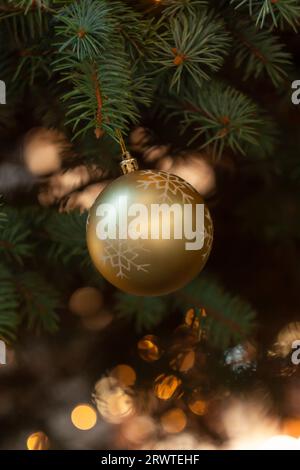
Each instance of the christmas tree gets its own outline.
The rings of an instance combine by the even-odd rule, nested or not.
[[[114,339],[100,345],[108,356],[104,369],[132,356],[132,347],[143,336],[159,332],[166,337],[185,318],[185,327],[197,332],[197,354],[206,355],[205,382],[244,389],[262,379],[271,382],[275,377],[298,374],[290,361],[291,346],[285,336],[270,353],[271,344],[282,327],[293,321],[286,331],[296,340],[298,309],[300,209],[299,194],[299,108],[292,103],[292,82],[298,78],[300,5],[299,0],[76,0],[0,0],[0,7],[0,104],[0,191],[2,202],[0,209],[0,336],[12,349],[31,350],[27,342],[37,337],[44,344],[57,341],[61,348],[72,330],[78,340],[94,330],[93,348],[109,323]],[[137,159],[140,168],[166,171],[182,177],[204,197],[215,225],[213,250],[204,271],[183,288],[165,296],[135,296],[118,290],[105,280],[93,266],[86,244],[86,224],[89,210],[99,193],[120,174],[120,161],[124,147]],[[161,359],[164,348],[179,354],[173,343],[161,348],[153,338],[146,338],[145,348],[155,352],[155,359]],[[178,398],[175,389],[198,390],[200,371],[185,386],[182,377],[168,396]],[[187,346],[185,332],[184,349],[174,370],[185,373],[186,360],[191,360],[191,342]],[[196,412],[189,394],[189,409],[197,416],[207,413],[203,402],[211,400],[211,385],[201,398],[202,408]],[[178,410],[175,416],[164,415],[163,428],[170,429],[170,421],[184,420]],[[164,377],[154,384],[155,396],[159,398],[165,393]],[[66,369],[76,354],[73,348],[65,365]],[[88,360],[87,343],[83,343],[86,352],[79,365]],[[286,414],[279,399],[280,414]],[[129,336],[117,339],[124,330]],[[78,321],[69,311],[82,317]],[[37,440],[47,447],[41,436]],[[255,361],[250,353],[255,348]]]

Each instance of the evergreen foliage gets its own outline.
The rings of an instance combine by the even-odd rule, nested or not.
[[[136,2],[123,0],[0,0],[0,76],[8,85],[8,103],[0,108],[0,136],[16,134],[18,119],[15,110],[20,110],[25,102],[31,111],[33,120],[41,125],[63,128],[75,141],[80,159],[87,162],[89,158],[116,174],[116,160],[100,159],[101,150],[109,148],[118,128],[126,134],[134,124],[142,121],[144,115],[172,120],[173,134],[181,131],[184,144],[197,150],[204,147],[217,159],[221,160],[226,152],[234,156],[238,162],[250,161],[255,155],[271,159],[284,140],[277,117],[270,109],[264,109],[264,100],[257,97],[253,83],[259,88],[262,80],[266,80],[275,100],[287,93],[287,74],[293,67],[293,60],[283,41],[282,30],[296,31],[300,21],[300,5],[298,0],[273,1],[231,0],[212,1],[192,0],[141,0]],[[79,272],[82,280],[107,287],[90,265],[85,242],[85,216],[77,213],[61,214],[55,211],[29,208],[17,210],[6,205],[0,207],[0,336],[10,341],[15,339],[22,326],[54,332],[58,324],[58,309],[65,304],[65,287],[71,289],[67,271]],[[226,293],[212,275],[203,274],[195,282],[174,296],[154,299],[136,298],[121,293],[115,294],[113,305],[118,315],[134,321],[139,330],[151,330],[173,309],[204,306],[209,314],[210,337],[214,345],[223,348],[248,336],[253,329],[254,311],[245,300]],[[66,277],[66,286],[49,274],[49,265],[54,273],[58,266]],[[233,80],[232,70],[238,71]]]

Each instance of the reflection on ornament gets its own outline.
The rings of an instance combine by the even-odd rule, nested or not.
[[[27,440],[27,449],[30,450],[48,450],[50,446],[50,443],[47,435],[43,432],[41,430],[30,435]]]
[[[188,399],[188,406],[191,411],[195,414],[199,416],[202,416],[206,414],[208,408],[208,404],[207,400],[204,399],[204,395],[203,394],[200,390],[196,389],[191,394]]]
[[[121,429],[122,436],[124,437],[127,442],[134,446],[141,446],[150,439],[152,439],[156,431],[156,426],[154,421],[150,416],[135,416],[127,421]]]
[[[71,312],[77,315],[85,317],[86,316],[94,316],[99,312],[103,305],[103,298],[101,292],[97,289],[93,287],[84,287],[76,290],[72,295],[69,301],[69,308]]]
[[[85,317],[82,317],[81,321],[84,328],[91,331],[100,331],[104,329],[112,322],[113,318],[113,314],[111,312],[102,309],[101,311],[97,313],[97,315]]]
[[[111,372],[111,377],[115,378],[122,387],[126,387],[133,386],[136,380],[136,374],[133,368],[128,365],[124,364],[120,364],[115,367]]]
[[[154,392],[157,398],[158,398],[162,400],[167,400],[173,397],[175,393],[179,391],[179,388],[181,384],[182,383],[180,379],[174,375],[170,375],[162,374],[156,378],[154,388]]]
[[[298,341],[300,338],[300,322],[292,322],[287,325],[278,333],[275,344],[270,352],[270,355],[278,356],[283,358],[288,356],[292,352],[293,346],[294,341]]]
[[[94,399],[99,412],[105,421],[114,424],[120,424],[122,421],[135,413],[135,409],[133,397],[128,393],[128,389],[124,389],[119,386],[118,380],[112,377],[106,377],[97,382],[95,386],[95,390]]]
[[[65,135],[56,129],[34,128],[26,134],[23,145],[23,156],[25,165],[32,174],[39,176],[47,175],[58,171],[61,167],[61,163],[63,154],[70,150],[70,145],[67,141]]]
[[[187,350],[178,351],[175,356],[171,359],[170,363],[170,367],[174,370],[182,372],[187,372],[194,367],[195,361],[195,351],[191,349],[187,349]]]
[[[145,335],[138,343],[138,351],[141,358],[147,362],[153,362],[160,359],[162,353],[161,349],[159,345],[159,338],[153,335]]]
[[[182,432],[184,428],[185,428],[187,423],[187,419],[186,415],[182,409],[178,408],[173,408],[162,415],[161,419],[160,419],[162,427],[166,433],[178,433]]]
[[[71,420],[74,426],[79,429],[82,430],[88,430],[94,427],[97,421],[97,416],[95,411],[93,407],[87,404],[80,404],[74,408],[71,414]]]
[[[202,270],[210,253],[213,236],[213,226],[208,209],[204,206],[201,196],[187,183],[179,177],[167,173],[147,170],[148,171],[136,171],[122,176],[109,185],[98,197],[90,212],[87,227],[87,244],[92,259],[96,267],[107,280],[120,289],[135,295],[161,295],[177,290],[191,280]],[[192,225],[198,221],[202,228],[193,232]],[[126,204],[127,210],[123,211]]]

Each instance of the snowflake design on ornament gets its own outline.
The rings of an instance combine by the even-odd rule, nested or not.
[[[161,202],[169,203],[173,202],[175,196],[180,195],[182,200],[182,204],[188,204],[193,203],[194,199],[192,195],[189,194],[191,187],[188,183],[184,181],[180,178],[175,175],[164,172],[159,171],[154,173],[150,170],[140,171],[140,174],[148,176],[147,180],[137,180],[138,188],[146,190],[153,186],[157,189],[160,194],[158,198]]]
[[[204,250],[202,254],[202,258],[204,259],[209,255],[211,248],[211,247],[213,240],[213,226],[211,217],[208,211],[209,210],[205,210],[205,220],[207,229],[205,229],[205,234],[204,232],[206,249]]]
[[[138,271],[148,272],[148,268],[151,264],[142,264],[137,261],[138,257],[140,256],[141,252],[148,252],[150,251],[137,242],[135,248],[131,246],[130,242],[127,240],[113,240],[115,241],[106,240],[104,247],[104,255],[102,258],[104,263],[109,262],[112,268],[117,271],[117,277],[124,278],[130,278],[129,274],[132,269],[136,269]]]

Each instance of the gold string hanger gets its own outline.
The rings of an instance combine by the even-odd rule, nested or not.
[[[120,130],[121,129],[116,129],[115,133],[118,140],[118,142],[121,148],[122,156],[122,160],[120,163],[121,168],[124,174],[127,174],[132,172],[138,170],[138,164],[136,159],[132,157],[129,151],[127,150],[125,142],[122,134]]]

